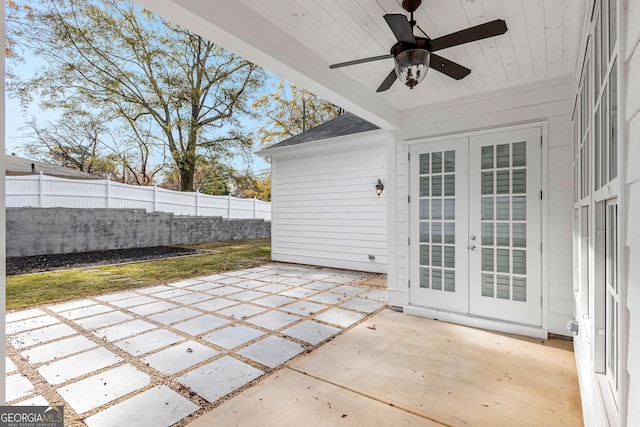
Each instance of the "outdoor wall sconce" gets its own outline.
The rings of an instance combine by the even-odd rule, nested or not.
[[[378,179],[378,181],[376,185],[375,184],[376,192],[379,198],[381,196],[384,189],[384,186],[380,179]]]

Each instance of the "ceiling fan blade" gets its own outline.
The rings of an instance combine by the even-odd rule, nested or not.
[[[459,80],[467,76],[471,71],[471,70],[461,65],[440,56],[435,54],[431,54],[430,62],[429,67],[444,74],[457,80]]]
[[[398,41],[402,43],[414,45],[416,44],[416,40],[413,34],[412,28],[406,16],[402,14],[387,14],[383,16],[387,23],[394,34]]]
[[[384,80],[376,90],[376,92],[382,92],[388,90],[393,84],[396,80],[397,78],[396,73],[394,68],[387,76]]]
[[[372,57],[360,59],[344,62],[331,65],[330,66],[329,68],[332,69],[348,66],[353,65],[369,62],[385,59],[393,58],[395,56],[392,54],[385,54],[387,55],[383,55]]]
[[[440,37],[430,41],[432,52],[466,43],[503,34],[507,31],[506,21],[500,19],[472,27],[453,33]]]

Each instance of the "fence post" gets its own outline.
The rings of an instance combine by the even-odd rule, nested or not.
[[[253,200],[253,218],[256,219],[256,197],[254,197]]]
[[[39,176],[39,206],[40,208],[44,208],[44,175],[42,171],[40,171]]]
[[[227,218],[230,219],[231,217],[231,196],[229,193],[228,197],[227,206]]]
[[[106,181],[106,208],[110,208],[111,206],[111,182],[110,178],[107,178]]]
[[[198,189],[197,191],[196,189],[195,196],[195,215],[198,216],[199,216],[200,195],[199,190]]]
[[[154,185],[153,188],[153,212],[157,212],[158,210],[158,205],[157,207],[158,202],[158,198],[157,185]]]

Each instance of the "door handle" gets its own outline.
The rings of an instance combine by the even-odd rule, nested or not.
[[[471,235],[470,238],[473,242],[474,241],[476,240],[476,236],[475,235]]]
[[[476,250],[476,246],[474,245],[473,245],[468,248],[472,251],[475,251]]]

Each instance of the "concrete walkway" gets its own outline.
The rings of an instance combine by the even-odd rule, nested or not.
[[[382,290],[366,285],[366,274],[337,270],[272,264],[266,266],[78,300],[8,313],[6,317],[7,349],[7,402],[12,405],[65,405],[65,426],[109,427],[118,425],[159,427],[185,424],[210,410],[235,393],[258,383],[272,371],[296,356],[310,351],[383,307],[386,293]]]
[[[557,339],[537,340],[496,333],[419,318],[384,310],[313,352],[288,363],[285,368],[194,421],[189,427],[230,426],[385,426],[415,425],[429,426],[582,426],[582,417],[575,363],[571,342]]]

